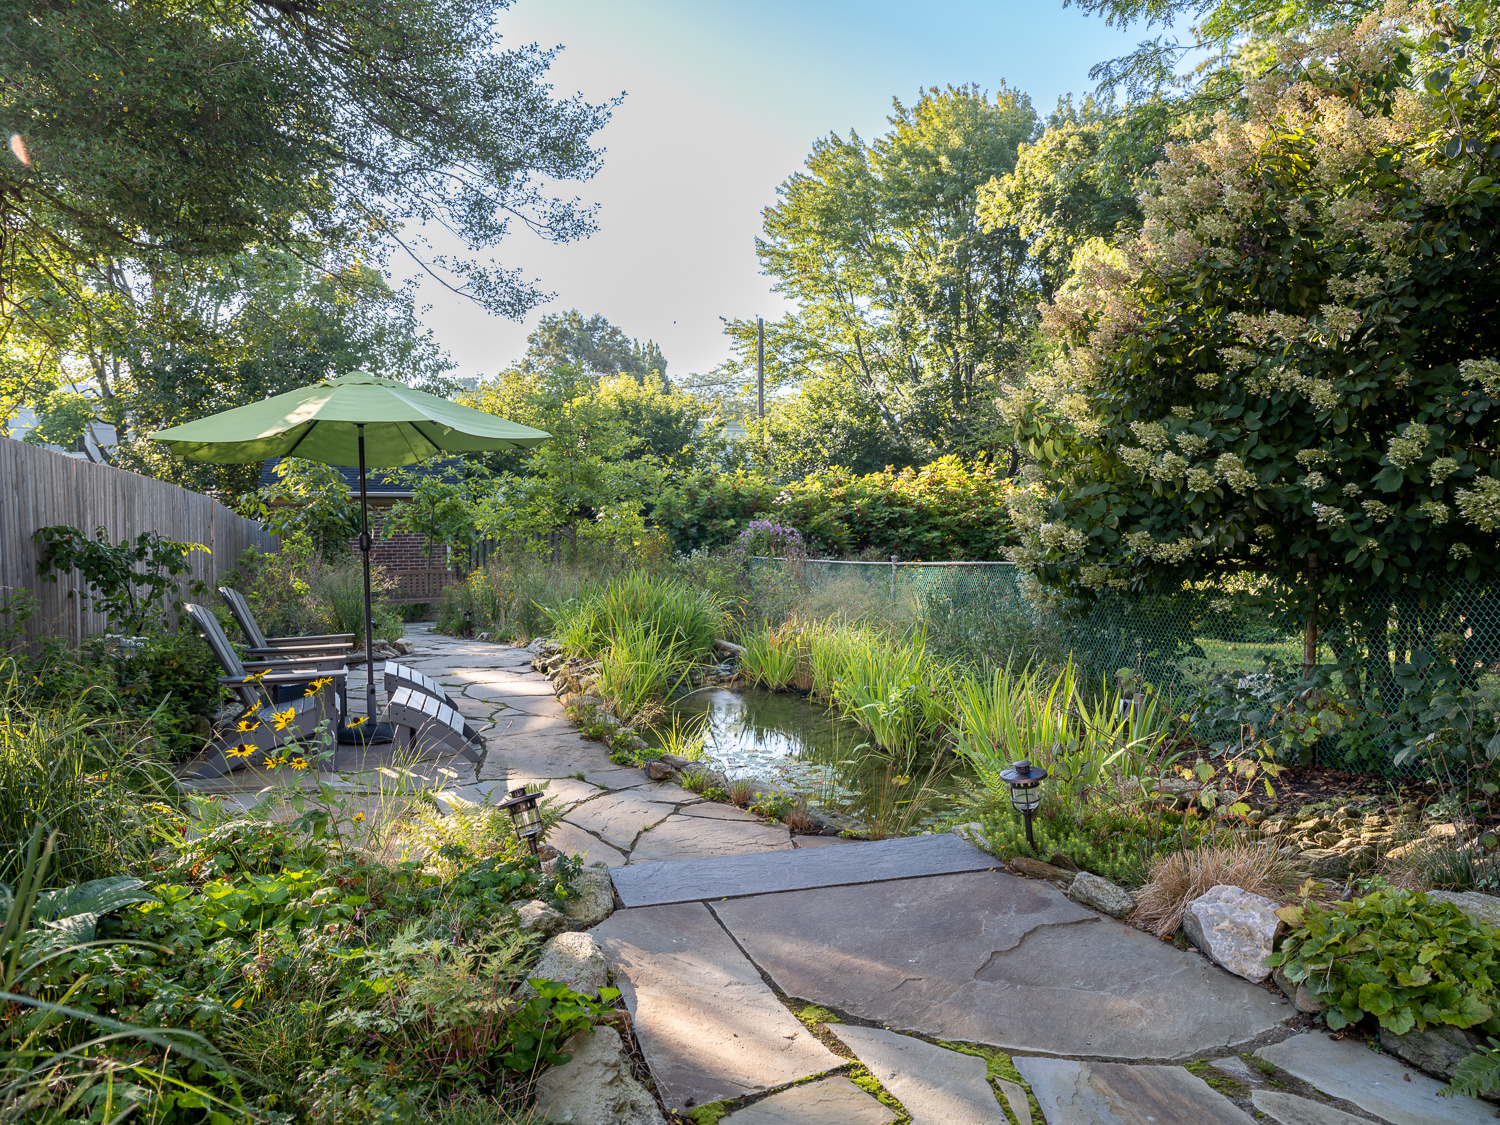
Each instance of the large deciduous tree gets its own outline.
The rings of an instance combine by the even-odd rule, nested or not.
[[[130,345],[145,339],[190,353],[202,343],[195,324],[184,325],[177,306],[187,288],[212,285],[226,262],[252,248],[294,254],[314,269],[337,275],[358,267],[380,268],[392,252],[408,251],[432,274],[499,315],[520,316],[546,297],[536,282],[489,259],[514,225],[561,242],[593,231],[593,210],[552,191],[555,181],[590,177],[601,164],[590,138],[607,119],[609,107],[555,97],[544,79],[553,51],[502,42],[495,20],[509,0],[228,0],[212,3],[7,0],[0,10],[0,128],[11,140],[0,160],[0,420],[50,379],[92,383],[102,401],[110,399],[112,381],[133,375]],[[422,232],[442,231],[465,250],[455,255],[431,252]]]
[[[1058,357],[1006,402],[1033,459],[1033,484],[1014,505],[1027,539],[1015,557],[1051,587],[1081,596],[1102,588],[1141,589],[1160,579],[1177,584],[1215,570],[1271,571],[1316,602],[1362,613],[1371,624],[1370,652],[1385,655],[1386,609],[1397,591],[1438,598],[1448,580],[1492,575],[1500,561],[1500,438],[1500,366],[1500,64],[1492,29],[1472,30],[1401,6],[1308,38],[1276,41],[1274,66],[1249,85],[1246,118],[1221,115],[1204,139],[1172,145],[1143,204],[1145,228],[1116,247],[1098,242],[1044,313]]]
[[[995,444],[994,379],[1018,351],[1035,301],[1025,269],[1025,248],[1012,228],[983,229],[975,212],[980,186],[1013,169],[1019,145],[1033,136],[1037,120],[1027,97],[1004,86],[993,98],[973,87],[926,90],[910,107],[896,102],[889,132],[871,142],[832,135],[817,142],[805,168],[780,185],[778,204],[767,209],[758,254],[775,287],[797,305],[795,311],[766,330],[769,383],[818,385],[823,397],[855,396],[869,403],[894,457],[907,464],[938,452],[984,453]],[[756,322],[737,319],[726,326],[737,352],[731,368],[742,376],[754,373]]]
[[[598,376],[629,375],[642,385],[649,381],[660,386],[665,391],[670,390],[666,361],[656,341],[636,341],[598,312],[586,318],[575,308],[565,313],[543,316],[530,336],[522,365],[528,371],[545,372],[564,366],[573,366],[583,373]]]

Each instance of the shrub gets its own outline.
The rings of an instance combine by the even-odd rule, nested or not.
[[[1149,879],[1136,895],[1136,920],[1158,937],[1168,937],[1179,928],[1187,903],[1219,885],[1232,885],[1279,902],[1287,902],[1296,889],[1300,875],[1290,861],[1280,856],[1274,845],[1235,845],[1197,848],[1159,857],[1151,863]]]
[[[1323,1015],[1330,1029],[1338,1030],[1374,1015],[1382,1028],[1398,1035],[1433,1025],[1478,1026],[1491,1035],[1500,1033],[1500,1009],[1496,997],[1497,953],[1500,949],[1500,931],[1469,919],[1456,907],[1407,890],[1378,891],[1357,900],[1323,906],[1313,903],[1283,908],[1279,913],[1292,929],[1268,964],[1281,967],[1290,981],[1305,984],[1327,1004]]]

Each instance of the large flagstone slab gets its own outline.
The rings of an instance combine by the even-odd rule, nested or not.
[[[1012,1062],[1029,1084],[1049,1125],[1253,1125],[1253,1118],[1181,1067],[1078,1062],[1070,1060],[1035,1057],[1013,1057]]]
[[[611,868],[628,862],[626,854],[602,841],[597,837],[563,820],[547,832],[545,842],[567,855],[580,855],[586,861],[601,861]]]
[[[914,1125],[1008,1125],[1006,1117],[988,1080],[985,1060],[941,1047],[917,1038],[875,1028],[832,1023],[828,1028],[851,1050],[885,1089],[904,1105]]]
[[[790,1014],[702,904],[682,904],[616,912],[592,931],[614,970],[646,1060],[667,1105],[673,1109],[762,1091],[837,1067],[843,1061],[820,1043]]]
[[[633,789],[596,797],[571,809],[565,816],[565,820],[599,837],[607,843],[625,852],[631,849],[642,832],[651,830],[673,813],[674,804],[654,801]]]
[[[1495,1107],[1475,1098],[1441,1097],[1442,1084],[1389,1055],[1378,1054],[1353,1039],[1333,1040],[1325,1034],[1312,1031],[1257,1050],[1256,1054],[1331,1097],[1345,1100],[1394,1125],[1495,1125]]]
[[[1050,885],[997,872],[977,872],[782,893],[711,903],[711,907],[751,958],[786,993],[897,1030],[1024,1051],[1111,1058],[1174,1060],[1249,1041],[1296,1014],[1289,1004],[1202,959],[1074,904]],[[802,854],[820,858],[869,848],[864,845]]]
[[[717,856],[732,856],[754,851],[791,850],[790,835],[784,826],[726,821],[675,814],[638,839],[631,855],[631,864],[694,860]]]
[[[714,899],[981,870],[991,870],[997,867],[996,860],[953,835],[941,834],[863,843],[856,847],[818,851],[788,851],[769,854],[733,855],[657,864],[637,863],[615,874],[616,890],[627,907]]]

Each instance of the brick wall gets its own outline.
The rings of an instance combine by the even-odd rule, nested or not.
[[[446,566],[442,546],[435,546],[429,553],[422,536],[406,533],[399,533],[388,538],[382,537],[380,533],[385,511],[372,506],[369,514],[371,534],[374,538],[371,555],[372,563],[393,570],[405,570],[438,568]],[[357,538],[350,541],[351,550],[358,553],[358,543]]]

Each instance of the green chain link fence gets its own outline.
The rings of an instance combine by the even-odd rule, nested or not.
[[[1261,734],[1280,733],[1283,759],[1394,777],[1429,776],[1432,755],[1410,752],[1398,765],[1397,752],[1423,734],[1422,709],[1410,697],[1496,686],[1500,662],[1500,591],[1490,584],[1449,583],[1438,595],[1402,591],[1317,611],[1314,633],[1309,637],[1307,608],[1292,590],[1266,576],[1235,574],[1191,583],[1155,596],[1106,592],[1084,613],[1069,615],[1045,608],[1045,600],[1009,563],[927,563],[756,559],[753,567],[792,567],[810,591],[846,589],[851,602],[886,600],[925,625],[931,647],[966,664],[1037,660],[1060,664],[1070,658],[1089,681],[1113,687],[1123,675],[1176,701],[1191,717],[1194,736],[1219,747],[1239,741],[1252,720]],[[1317,670],[1315,692],[1302,673],[1310,655]],[[1474,716],[1432,720],[1446,731]]]

